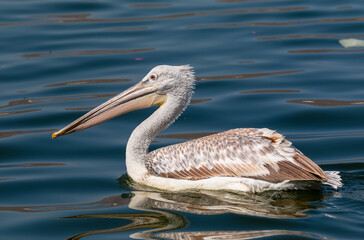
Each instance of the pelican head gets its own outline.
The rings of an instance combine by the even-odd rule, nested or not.
[[[138,83],[114,97],[102,104],[92,110],[52,135],[52,138],[83,130],[120,115],[139,109],[145,108],[156,105],[161,106],[170,99],[176,100],[180,101],[182,105],[187,105],[191,97],[193,91],[195,79],[192,67],[188,65],[176,66],[161,65],[154,68]]]

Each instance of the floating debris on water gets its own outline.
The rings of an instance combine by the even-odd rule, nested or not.
[[[349,38],[347,39],[343,39],[339,40],[339,42],[342,46],[346,48],[353,47],[364,47],[364,40],[357,39],[353,38]]]

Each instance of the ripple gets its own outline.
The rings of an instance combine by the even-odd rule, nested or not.
[[[347,106],[360,105],[364,105],[364,101],[349,101],[339,100],[321,99],[298,99],[296,100],[288,100],[285,102],[291,103],[308,104],[314,106],[328,107],[329,106]]]
[[[65,96],[46,97],[38,98],[21,99],[17,100],[10,101],[7,105],[4,105],[0,106],[0,109],[17,106],[35,104],[45,103],[60,102],[67,101],[84,100],[100,98],[112,97],[116,95],[117,94],[87,94],[85,95]]]
[[[9,112],[2,112],[1,111],[0,116],[6,116],[20,114],[32,112],[41,111],[41,109],[30,109],[28,110],[13,111]]]
[[[0,178],[0,181],[4,181],[13,180],[15,178]]]
[[[38,167],[42,167],[59,166],[63,166],[67,164],[61,163],[18,163],[20,164],[6,165],[0,165],[0,169],[5,168],[25,168]]]
[[[219,2],[229,3],[244,2],[259,2],[263,1],[266,2],[270,2],[273,0],[216,0]]]
[[[133,4],[129,5],[129,7],[142,8],[146,8],[161,7],[167,7],[171,6],[171,4],[163,3],[156,3],[154,4]]]
[[[114,196],[110,196],[98,201],[86,203],[76,204],[53,205],[28,206],[0,206],[0,211],[4,211],[27,212],[44,212],[57,211],[74,210],[97,209],[102,209],[106,208],[123,206],[129,203],[130,199],[125,198],[121,198],[119,194]]]
[[[86,18],[92,15],[88,13],[87,14],[55,15],[39,15],[35,17],[56,18],[63,18],[60,20],[32,21],[28,22],[2,23],[0,23],[0,27],[3,26],[19,26],[28,25],[51,24],[81,23],[92,22],[90,23],[105,22],[120,22],[143,21],[161,20],[170,19],[203,16],[226,15],[236,14],[253,13],[263,13],[296,11],[307,10],[309,7],[292,7],[290,8],[269,8],[247,9],[221,10],[217,11],[208,11],[198,12],[182,13],[166,15],[147,17],[119,18],[121,19],[100,19]]]
[[[288,138],[291,139],[300,140],[307,139],[313,139],[332,138],[339,138],[346,137],[344,138],[351,137],[359,137],[364,136],[364,131],[344,131],[340,132],[322,132],[298,134],[285,134],[290,137]],[[294,135],[294,137],[291,137],[291,135]]]
[[[364,52],[364,49],[356,50],[352,50],[334,49],[307,49],[303,50],[291,50],[287,52],[292,53],[325,53],[349,53],[360,52]]]
[[[38,15],[34,15],[30,17],[35,18],[66,18],[66,19],[70,18],[75,19],[85,19],[91,15],[90,13],[86,13],[84,14],[54,14]]]
[[[36,98],[22,99],[10,101],[7,105],[0,106],[0,109],[17,106],[36,104],[49,103],[58,102],[73,101],[77,101],[93,99],[102,98],[109,98],[113,97],[117,95],[117,93],[107,94],[87,94],[83,95],[63,96]],[[9,112],[0,112],[0,116],[7,116],[16,114],[20,114],[38,111],[40,111],[43,109],[31,109],[29,110],[24,110]],[[212,99],[208,98],[206,99],[192,99],[190,104],[197,104],[209,101]],[[67,108],[64,110],[90,110],[95,107],[83,107],[79,108],[75,107],[76,108]],[[68,83],[59,83],[52,86],[48,85],[47,87],[64,86],[68,86]],[[83,84],[88,84],[87,82]],[[74,84],[69,84],[72,85]]]
[[[237,63],[241,64],[254,63],[256,62],[254,61],[240,61]]]
[[[352,34],[348,35],[332,34],[302,34],[298,35],[285,35],[279,36],[261,37],[257,39],[260,40],[272,40],[291,39],[299,39],[318,38],[335,38],[339,39],[346,38],[353,38],[364,37],[364,35],[362,34]]]
[[[216,76],[198,77],[196,77],[196,81],[202,81],[221,80],[240,79],[249,78],[261,77],[268,76],[280,75],[285,74],[289,74],[303,72],[303,70],[291,70],[289,71],[270,72],[262,73],[254,73],[242,74],[232,75]]]
[[[147,27],[142,26],[140,27],[123,27],[110,29],[110,31],[133,31],[142,30],[146,30],[149,28]]]
[[[129,236],[132,238],[141,239],[150,239],[156,234],[166,234],[163,232],[185,228],[188,224],[187,220],[181,213],[188,213],[202,215],[218,215],[228,213],[232,213],[244,215],[280,219],[301,219],[309,216],[302,212],[319,208],[309,202],[314,201],[322,201],[323,195],[318,192],[314,193],[298,192],[292,193],[284,192],[276,193],[277,196],[272,198],[271,194],[245,195],[234,194],[225,192],[205,191],[207,192],[156,192],[143,190],[147,186],[143,186],[140,190],[132,192],[129,208],[137,210],[137,213],[102,213],[77,215],[65,218],[68,219],[101,219],[126,219],[131,220],[131,223],[114,228],[102,229],[104,226],[97,226],[96,230],[89,231],[77,234],[69,239],[78,239],[82,237],[98,234],[120,232],[141,229]],[[268,236],[268,231],[222,231],[233,236],[243,235],[258,236]],[[280,230],[272,230],[277,231],[281,234],[292,234],[292,231]],[[293,231],[297,235],[303,234],[308,236],[309,234]],[[212,233],[216,233],[216,231],[204,231],[205,234]],[[201,232],[193,232],[195,236]]]
[[[79,108],[65,108],[65,110],[76,111],[89,111],[93,109],[95,107],[81,107]]]
[[[248,91],[240,92],[242,94],[261,93],[293,93],[300,92],[300,90],[296,90],[280,89],[269,89],[267,90],[258,90]]]
[[[325,23],[331,23],[352,22],[359,22],[364,21],[364,17],[358,17],[354,18],[350,18],[334,19],[330,19],[308,20],[291,21],[285,22],[257,22],[239,23],[217,24],[194,25],[192,25],[188,26],[188,28],[194,29],[199,28],[209,28],[236,27],[257,26],[272,26],[270,27],[279,26],[286,26],[307,25],[313,25]],[[297,9],[300,10],[305,10],[303,9]]]
[[[54,84],[44,85],[44,87],[58,87],[63,86],[80,85],[99,84],[102,83],[102,84],[106,83],[110,83],[125,82],[132,81],[129,79],[94,79],[90,80],[83,80],[71,81],[59,83]]]
[[[11,137],[17,135],[27,134],[38,133],[43,133],[56,131],[58,129],[43,129],[41,130],[25,130],[9,131],[0,132],[0,138],[6,138]]]
[[[270,237],[275,236],[279,236],[290,235],[291,239],[294,236],[301,236],[310,238],[321,239],[326,239],[328,238],[315,234],[302,232],[298,231],[280,230],[261,230],[259,231],[206,231],[184,232],[179,232],[161,233],[156,235],[159,237],[176,240],[185,239],[252,239]]]
[[[347,9],[351,9],[354,7],[350,6],[340,6],[335,9],[342,10]]]
[[[358,168],[357,164],[363,164],[364,162],[364,158],[359,158],[355,159],[348,159],[332,160],[328,161],[330,162],[324,161],[315,161],[317,164],[322,165],[336,165],[334,166],[341,165],[346,165],[348,169],[349,168],[359,169],[361,168]]]
[[[213,100],[211,98],[208,98],[204,99],[192,99],[190,102],[190,104],[197,104],[210,101]]]
[[[38,53],[24,54],[20,57],[29,58],[50,57],[55,57],[76,56],[85,56],[98,55],[119,54],[132,53],[139,52],[152,51],[156,49],[152,48],[146,48],[144,49],[135,49],[107,50],[93,50],[73,51],[54,52]]]

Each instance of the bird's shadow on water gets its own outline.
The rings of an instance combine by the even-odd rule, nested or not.
[[[320,191],[273,191],[256,194],[242,194],[220,191],[197,191],[175,192],[161,191],[133,182],[128,176],[124,175],[118,179],[120,188],[128,192],[121,195],[120,199],[129,199],[129,208],[135,210],[140,211],[140,213],[122,213],[100,214],[92,214],[73,216],[67,218],[112,218],[129,219],[131,223],[117,228],[85,232],[74,236],[68,239],[79,239],[86,236],[97,234],[130,231],[134,231],[129,237],[137,239],[204,239],[207,237],[212,237],[236,239],[248,239],[262,237],[284,235],[292,235],[307,236],[312,234],[297,231],[277,230],[245,231],[200,231],[188,232],[184,231],[176,232],[175,230],[187,228],[188,221],[184,213],[203,215],[215,215],[228,213],[278,219],[293,219],[309,217],[310,215],[304,212],[322,207],[322,201],[331,193]]]

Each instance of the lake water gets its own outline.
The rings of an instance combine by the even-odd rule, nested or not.
[[[364,239],[364,47],[344,48],[338,41],[345,38],[364,39],[364,6],[362,0],[289,1],[285,0],[199,0],[172,1],[52,0],[2,0],[0,7],[0,239],[116,239],[139,238],[172,239],[311,239]],[[179,119],[157,137],[150,148],[153,149],[205,135],[238,127],[268,127],[286,135],[293,144],[324,169],[340,171],[345,185],[337,192],[325,187],[322,191],[290,192],[271,192],[249,196],[220,192],[180,193],[161,192],[130,185],[126,176],[125,159],[125,147],[131,131],[156,109],[152,108],[130,113],[84,131],[52,140],[50,133],[63,127],[89,110],[137,82],[153,67],[162,64],[176,65],[191,64],[195,69],[198,80],[192,103]]]

